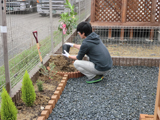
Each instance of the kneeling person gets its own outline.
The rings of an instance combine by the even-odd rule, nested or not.
[[[95,32],[92,32],[92,28],[89,22],[80,22],[82,23],[78,24],[77,29],[78,33],[82,39],[84,39],[81,45],[76,44],[72,43],[64,43],[66,44],[76,48],[79,49],[78,55],[76,56],[71,56],[68,52],[64,51],[65,53],[63,55],[69,58],[75,59],[74,65],[76,69],[82,73],[86,76],[87,76],[88,80],[85,81],[88,83],[92,83],[96,82],[101,81],[108,70],[112,68],[112,60],[108,50],[99,37]],[[86,55],[89,57],[89,61],[82,60],[85,55]]]

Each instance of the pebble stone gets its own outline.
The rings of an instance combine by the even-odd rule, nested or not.
[[[100,82],[92,84],[88,84],[84,81],[88,79],[87,77],[73,78],[68,80],[65,88],[60,98],[52,112],[47,120],[138,120],[140,114],[148,114],[153,115],[154,113],[155,102],[157,86],[159,67],[136,67],[138,66],[129,67],[115,66],[110,70],[108,71],[104,79]]]

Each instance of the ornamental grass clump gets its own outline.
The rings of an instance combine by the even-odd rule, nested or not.
[[[16,107],[11,98],[4,87],[3,88],[1,96],[2,100],[1,105],[1,111],[0,112],[1,116],[1,120],[17,120],[17,115],[18,111]]]
[[[38,88],[38,89],[40,92],[43,91],[43,84],[44,82],[39,80],[38,79],[36,83]]]
[[[22,93],[22,97],[23,103],[24,101],[27,106],[32,106],[33,105],[36,98],[36,94],[34,88],[34,87],[30,78],[29,79],[29,75],[27,71],[26,71],[23,77],[22,86],[22,90],[21,88]]]

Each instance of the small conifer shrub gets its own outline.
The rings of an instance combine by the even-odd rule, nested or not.
[[[1,116],[1,120],[17,120],[17,112],[18,112],[16,107],[11,98],[4,87],[3,88],[1,96],[2,100],[1,105],[1,111],[0,112]]]
[[[37,80],[36,84],[37,84],[38,89],[40,92],[43,91],[43,81]]]
[[[34,88],[34,87],[30,78],[29,79],[29,75],[27,71],[26,71],[23,77],[22,86],[22,90],[21,88],[22,93],[22,97],[23,103],[24,101],[27,106],[32,106],[33,105],[36,98],[36,94]]]

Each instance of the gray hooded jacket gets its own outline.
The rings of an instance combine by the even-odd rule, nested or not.
[[[83,41],[78,54],[77,57],[78,60],[82,60],[85,54],[89,57],[89,60],[95,64],[95,69],[99,71],[106,71],[110,69],[111,69],[112,65],[112,60],[108,50],[102,42],[98,35],[94,32],[91,33],[91,34],[86,37]]]

